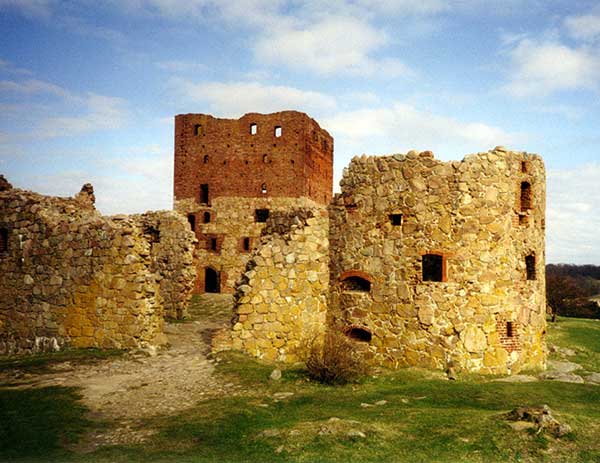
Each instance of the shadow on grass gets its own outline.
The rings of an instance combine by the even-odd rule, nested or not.
[[[93,424],[84,417],[87,409],[78,402],[80,397],[74,388],[56,387],[20,390],[0,388],[0,461],[25,462],[67,461],[71,454],[64,448],[77,442],[79,437]]]

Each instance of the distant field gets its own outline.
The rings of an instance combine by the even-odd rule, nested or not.
[[[149,420],[144,425],[160,430],[147,443],[138,445],[106,447],[82,455],[68,450],[82,434],[100,426],[86,418],[85,410],[77,404],[77,391],[57,387],[41,391],[0,389],[0,461],[29,462],[387,462],[600,462],[600,386],[545,381],[526,383],[499,383],[488,377],[466,375],[457,381],[447,381],[441,373],[409,369],[379,374],[361,384],[338,387],[325,386],[308,381],[302,369],[284,369],[281,381],[269,380],[272,367],[238,354],[222,355],[217,371],[225,380],[243,385],[245,394],[200,402],[186,413]],[[600,370],[600,321],[559,318],[558,324],[549,324],[549,344],[577,349],[576,361],[589,371]],[[548,404],[558,419],[569,424],[574,431],[560,440],[545,434],[512,430],[501,415],[518,406]]]

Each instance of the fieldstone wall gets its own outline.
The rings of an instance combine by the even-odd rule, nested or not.
[[[235,313],[232,325],[230,347],[247,352],[254,356],[265,359],[292,362],[302,357],[303,351],[310,341],[317,340],[325,332],[327,299],[329,276],[328,233],[328,220],[326,208],[316,207],[309,209],[296,208],[272,214],[266,225],[265,234],[248,262],[247,269],[237,287]]]
[[[198,242],[196,254],[197,279],[195,285],[195,292],[202,293],[207,291],[206,278],[207,269],[218,277],[218,291],[209,286],[209,292],[234,293],[237,282],[245,270],[265,230],[266,222],[261,222],[256,210],[268,210],[269,216],[281,216],[285,211],[310,210],[324,207],[307,198],[274,198],[216,197],[209,206],[199,204],[193,199],[187,199],[175,202],[175,209],[187,218],[196,235]]]
[[[4,237],[0,260],[0,354],[16,354],[59,349],[63,346],[82,347],[124,348],[163,343],[165,338],[162,332],[166,301],[168,312],[176,316],[182,313],[190,295],[191,279],[195,270],[191,264],[195,239],[185,219],[174,212],[161,212],[135,216],[102,217],[95,209],[92,185],[85,185],[75,198],[48,197],[22,190],[3,187],[0,193],[0,235]]]
[[[545,306],[544,253],[545,171],[540,156],[497,148],[489,152],[468,156],[461,162],[440,162],[429,152],[377,157],[354,157],[341,182],[342,193],[336,196],[330,208],[330,230],[331,286],[328,322],[330,329],[340,330],[352,337],[371,361],[389,366],[414,365],[435,368],[453,367],[484,373],[504,373],[545,366]]]

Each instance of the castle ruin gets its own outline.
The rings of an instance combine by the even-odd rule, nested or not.
[[[262,359],[292,362],[301,358],[308,341],[336,331],[350,338],[367,362],[392,367],[411,365],[442,369],[451,366],[473,372],[498,374],[545,367],[545,170],[540,156],[498,147],[451,162],[437,161],[431,152],[355,157],[344,171],[340,193],[332,196],[333,138],[312,119],[296,110],[265,115],[252,113],[233,121],[200,114],[178,115],[175,119],[174,212],[159,212],[133,216],[102,217],[93,207],[93,191],[86,185],[75,198],[51,198],[12,188],[6,181],[0,184],[0,352],[29,352],[62,346],[130,347],[163,342],[162,326],[165,315],[183,319],[191,291],[234,294],[233,323],[213,340],[215,349],[239,349]]]

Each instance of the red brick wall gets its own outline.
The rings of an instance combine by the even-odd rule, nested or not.
[[[333,138],[306,114],[294,111],[285,111],[266,115],[251,113],[237,119],[218,119],[209,115],[197,114],[179,115],[175,117],[175,158],[174,193],[176,200],[193,197],[200,202],[200,184],[209,184],[209,200],[219,196],[264,197],[295,197],[304,196],[325,204],[330,202],[332,195],[333,169]],[[257,124],[257,134],[251,134],[251,124]],[[281,136],[276,138],[275,127],[281,127]],[[262,192],[262,184],[266,185],[266,193]]]

